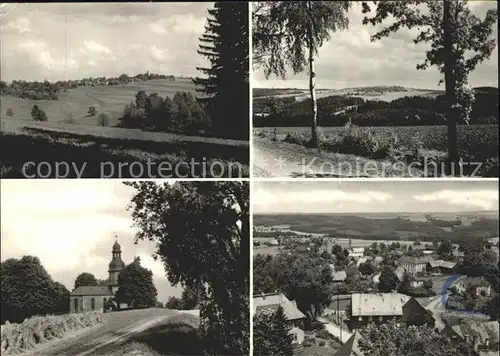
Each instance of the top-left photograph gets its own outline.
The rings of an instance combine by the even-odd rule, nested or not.
[[[0,178],[178,178],[249,178],[249,7],[247,2],[117,3],[0,3],[0,111]]]

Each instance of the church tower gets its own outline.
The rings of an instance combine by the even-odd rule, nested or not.
[[[114,295],[118,288],[118,276],[120,272],[125,266],[125,265],[121,258],[121,247],[118,243],[116,239],[113,245],[112,250],[112,260],[109,265],[109,273],[108,284],[111,288]]]

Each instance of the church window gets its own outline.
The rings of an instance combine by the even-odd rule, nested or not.
[[[91,298],[91,310],[95,310],[95,298]]]
[[[74,300],[74,311],[77,312],[78,312],[78,300],[76,297]]]

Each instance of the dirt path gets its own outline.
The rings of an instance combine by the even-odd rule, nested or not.
[[[101,325],[82,330],[66,337],[40,346],[37,350],[29,354],[31,356],[41,355],[52,356],[71,355],[78,356],[105,355],[115,350],[133,336],[138,333],[152,327],[156,324],[172,316],[179,314],[179,312],[166,309],[146,309],[144,310],[127,311],[105,314],[105,322]]]

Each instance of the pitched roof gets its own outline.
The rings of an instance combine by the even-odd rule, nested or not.
[[[359,345],[359,340],[363,338],[362,337],[360,333],[356,330],[352,336],[346,341],[346,343],[341,346],[334,355],[335,356],[364,356],[364,353],[360,350]]]
[[[362,257],[357,260],[356,265],[358,267],[363,263],[365,263],[371,258],[366,256],[364,257]]]
[[[364,247],[355,247],[353,248],[349,248],[348,251],[354,253],[364,253],[365,249]]]
[[[399,258],[398,263],[401,264],[426,264],[434,260],[431,256],[413,257],[415,256],[403,256]]]
[[[409,298],[398,293],[375,293],[371,294],[365,293],[353,293],[351,296],[352,316],[399,316],[403,315],[403,306]]]
[[[430,261],[429,263],[432,268],[440,267],[445,268],[451,269],[455,267],[458,264],[455,262],[440,260],[436,260],[434,261]]]
[[[302,319],[306,316],[296,307],[295,303],[291,302],[286,296],[281,293],[270,293],[268,294],[263,294],[259,296],[253,296],[253,303],[255,312],[276,311],[280,305],[283,309],[285,315],[288,320],[293,320]]]
[[[464,340],[468,336],[479,336],[483,341],[489,338],[489,342],[491,345],[499,343],[499,322],[497,321],[480,322],[474,321],[453,326],[452,325],[452,329]]]
[[[113,296],[112,289],[108,286],[80,286],[71,292],[70,296]]]
[[[339,272],[334,272],[332,273],[332,277],[334,282],[344,281],[348,278],[347,277],[346,271],[337,271]]]

